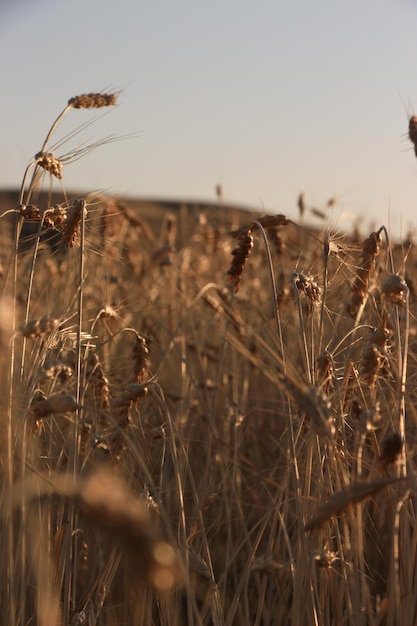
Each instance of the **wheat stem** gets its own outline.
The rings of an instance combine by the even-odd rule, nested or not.
[[[276,328],[279,340],[280,350],[284,365],[285,370],[285,357],[282,330],[280,318],[276,284],[273,267],[271,252],[267,236],[264,228],[260,221],[254,219],[253,224],[257,226],[262,236],[267,256],[267,263],[269,275],[271,291],[271,298]]]

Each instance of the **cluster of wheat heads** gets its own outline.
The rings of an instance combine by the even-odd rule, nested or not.
[[[26,171],[17,208],[8,213],[16,217],[14,238],[2,240],[2,295],[0,312],[1,490],[0,522],[3,565],[0,580],[1,622],[7,624],[169,625],[378,624],[414,624],[416,620],[416,541],[414,469],[416,440],[416,302],[413,281],[416,259],[411,241],[392,247],[383,226],[362,239],[301,227],[283,215],[264,216],[237,223],[231,214],[200,215],[188,240],[180,249],[178,234],[192,223],[186,208],[166,216],[155,232],[130,207],[108,198],[67,199],[55,206],[36,194],[44,173],[62,182],[65,163],[48,146],[63,114],[60,114],[32,166],[34,175],[29,183]],[[114,105],[114,95],[90,94],[71,99],[64,111]],[[36,226],[30,245],[21,245],[20,229],[31,220]],[[52,248],[43,249],[42,237],[53,230],[56,239]]]

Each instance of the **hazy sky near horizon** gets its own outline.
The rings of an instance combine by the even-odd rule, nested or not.
[[[414,0],[251,0],[172,1],[112,0],[6,0],[0,7],[0,76],[2,88],[0,139],[0,187],[20,186],[24,170],[41,146],[47,130],[69,98],[84,92],[121,89],[120,105],[55,153],[58,157],[84,141],[93,142],[110,135],[137,135],[129,139],[102,146],[63,169],[66,188],[89,191],[105,189],[112,193],[149,197],[214,200],[216,183],[222,184],[225,200],[296,217],[298,193],[304,192],[308,205],[327,211],[330,223],[343,228],[360,218],[364,227],[386,225],[397,235],[417,226],[417,160],[407,134],[409,116],[417,112],[417,5]],[[93,111],[70,111],[60,132],[65,134],[95,116]],[[335,196],[339,199],[332,212],[325,207],[328,198]]]

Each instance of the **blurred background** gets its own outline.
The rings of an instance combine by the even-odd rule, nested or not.
[[[407,134],[409,116],[417,112],[417,4],[412,0],[300,0],[293,2],[278,0],[213,0],[206,2],[187,0],[145,2],[141,0],[5,0],[0,6],[0,76],[2,88],[0,139],[0,188],[19,187],[26,166],[40,148],[49,127],[69,98],[90,91],[121,91],[118,106],[54,152],[59,157],[83,142],[92,143],[110,135],[135,136],[102,146],[64,169],[66,190],[106,191],[124,196],[215,201],[218,184],[226,202],[298,217],[297,198],[303,191],[311,223],[328,223],[343,231],[359,220],[364,229],[385,224],[394,236],[404,236],[417,226],[417,160]],[[71,111],[60,131],[60,137],[96,116],[94,111]]]

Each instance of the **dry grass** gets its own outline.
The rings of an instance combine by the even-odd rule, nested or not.
[[[414,625],[417,619],[415,482],[416,430],[416,298],[412,280],[417,264],[413,245],[391,246],[384,227],[360,240],[305,229],[282,216],[263,216],[237,225],[229,215],[191,222],[187,210],[167,214],[157,227],[150,227],[140,214],[110,198],[63,199],[58,205],[36,202],[42,173],[60,179],[44,159],[50,152],[47,145],[63,114],[78,115],[73,109],[115,104],[112,94],[89,94],[72,98],[51,129],[33,165],[36,174],[28,185],[25,173],[18,206],[6,212],[16,218],[13,237],[6,216],[1,219],[2,266],[0,312],[0,519],[3,565],[0,580],[1,623],[11,625],[212,625]],[[29,221],[36,225],[30,242],[19,244],[20,229]],[[51,246],[44,244],[52,230],[56,236]]]

